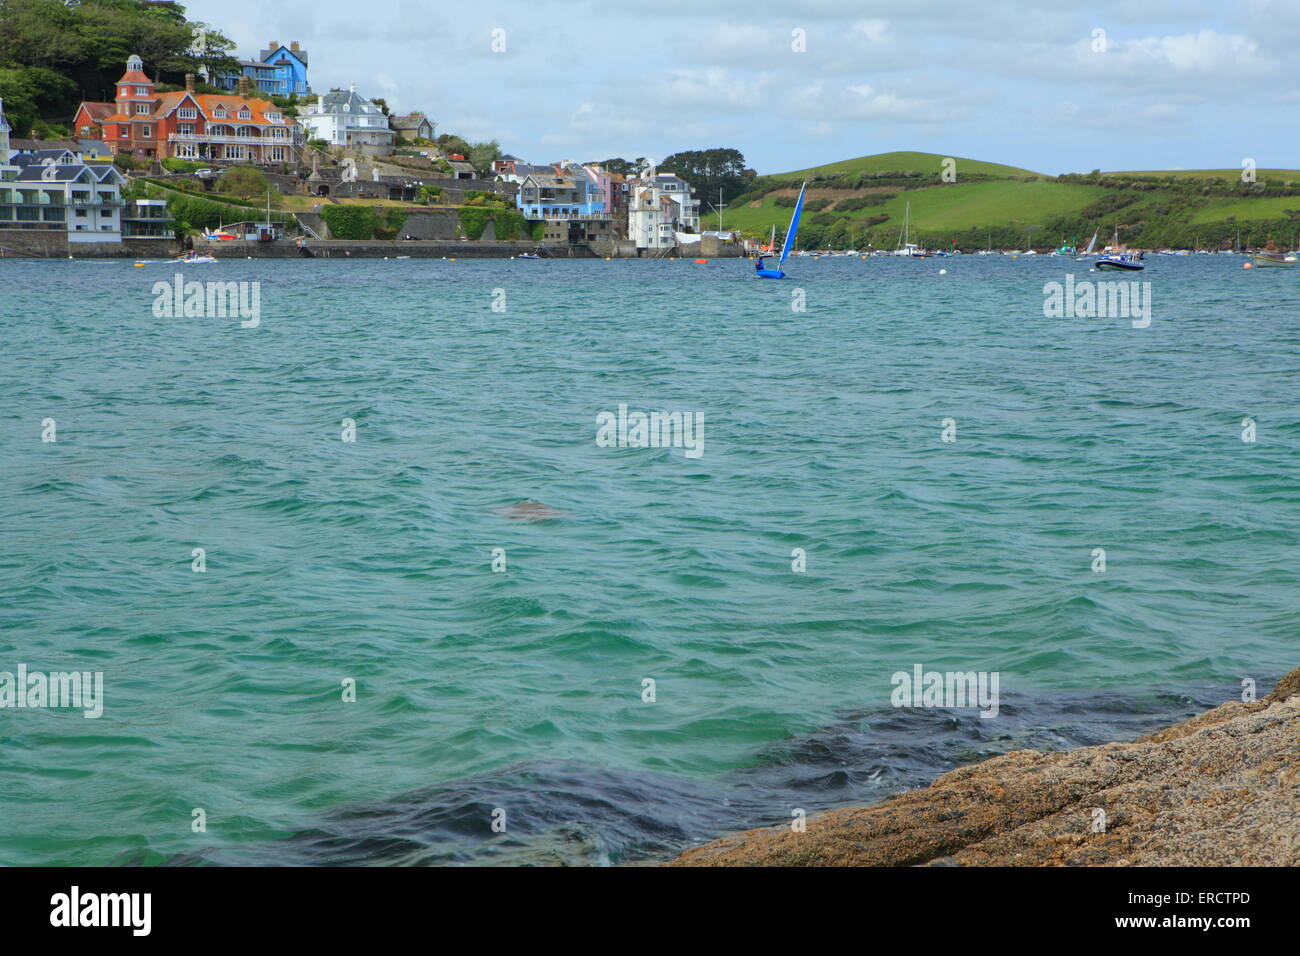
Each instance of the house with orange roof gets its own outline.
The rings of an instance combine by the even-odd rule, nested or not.
[[[195,94],[193,74],[186,76],[185,90],[158,94],[144,71],[140,56],[129,57],[126,71],[116,85],[117,94],[113,103],[82,102],[73,121],[78,135],[93,136],[98,129],[111,152],[139,159],[179,158],[197,161],[268,164],[293,162],[302,143],[301,127],[271,102],[250,95],[248,78],[241,78],[238,90],[228,94]]]

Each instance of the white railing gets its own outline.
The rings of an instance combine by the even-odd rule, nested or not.
[[[245,144],[256,145],[280,145],[287,146],[291,144],[292,140],[290,136],[244,136],[228,134],[199,134],[173,133],[168,136],[169,142],[198,143]]]

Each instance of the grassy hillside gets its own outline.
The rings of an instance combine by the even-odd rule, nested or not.
[[[1262,244],[1270,238],[1289,248],[1300,231],[1300,171],[1260,170],[1257,184],[1241,184],[1238,170],[1162,171],[1046,176],[1015,167],[956,158],[957,182],[942,182],[940,154],[897,152],[865,157],[758,178],[728,208],[724,225],[763,238],[774,225],[780,236],[788,224],[799,183],[808,181],[807,203],[799,235],[804,248],[894,248],[909,203],[912,240],[929,247],[946,247],[955,237],[960,248],[1022,248],[1029,234],[1033,247],[1054,248],[1062,239],[1084,241],[1095,230],[1107,236],[1117,229],[1122,240],[1137,248],[1220,246],[1233,244],[1239,231],[1243,245]],[[716,228],[716,220],[709,217],[706,228]]]
[[[901,151],[876,154],[786,173],[777,174],[774,178],[784,180],[825,179],[862,173],[876,173],[906,171],[928,174],[939,172],[946,157],[939,154],[920,152]],[[955,161],[955,167],[959,178],[963,175],[983,175],[997,178],[1018,177],[1042,177],[1043,174],[1012,166],[951,156]]]
[[[805,199],[810,202],[830,198],[833,204],[824,211],[860,222],[885,213],[901,227],[906,204],[911,206],[910,220],[913,230],[940,231],[960,230],[986,224],[1006,227],[1016,223],[1041,224],[1050,218],[1075,212],[1109,191],[1101,187],[1062,184],[1044,181],[1027,183],[1003,181],[966,184],[898,191],[883,204],[836,214],[837,202],[863,194],[859,191],[809,189]],[[780,229],[788,224],[792,209],[775,205],[780,197],[792,195],[796,190],[780,190],[743,206],[734,206],[726,211],[724,223],[728,228],[759,231],[775,223]]]

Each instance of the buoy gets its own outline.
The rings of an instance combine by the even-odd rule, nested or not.
[[[134,264],[136,268],[140,268],[144,266],[144,263],[142,263],[138,262]]]
[[[939,272],[940,275],[946,275],[946,269],[940,269]]]
[[[449,261],[453,261],[451,262],[458,261],[454,257],[449,260]]]
[[[1252,263],[1248,262],[1247,263],[1243,263],[1242,269],[1249,269],[1253,268]]]
[[[697,264],[706,264],[710,261],[705,258],[698,258],[693,261]]]

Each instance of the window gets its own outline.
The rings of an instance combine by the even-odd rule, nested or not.
[[[149,104],[145,103],[134,104],[134,115],[149,115],[151,112],[151,108]]]
[[[246,120],[251,119],[251,111],[246,107],[239,110],[238,114],[238,118]]]
[[[192,122],[188,124],[184,123],[180,123],[178,128],[178,132],[183,135],[193,135],[195,130],[195,126]]]
[[[177,114],[179,119],[197,119],[197,110],[192,107],[185,107],[178,109]]]
[[[271,162],[282,162],[286,159],[284,147],[270,147],[266,149],[267,155],[267,160]]]
[[[142,138],[152,138],[152,125],[145,124],[141,128],[141,134]]]
[[[120,134],[121,138],[129,138],[129,128],[124,125],[121,127]]]
[[[136,95],[141,96],[149,96],[149,89],[146,87],[136,87],[135,90]]]
[[[265,114],[266,118],[269,122],[280,122],[282,118],[281,114],[277,112],[269,112]]]
[[[130,87],[120,87],[119,98],[125,98],[130,96]]]
[[[218,106],[213,112],[213,116],[217,118],[225,118],[227,114],[223,106]]]

